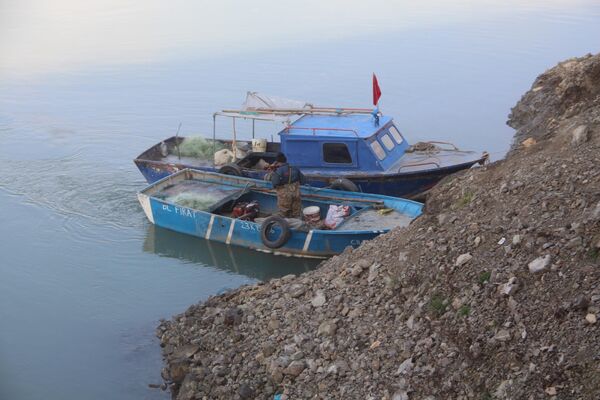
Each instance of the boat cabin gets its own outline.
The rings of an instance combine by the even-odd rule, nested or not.
[[[279,133],[281,140],[281,150],[286,156],[289,162],[305,170],[317,169],[322,170],[336,170],[385,171],[397,162],[403,155],[408,146],[407,142],[394,124],[392,118],[387,116],[381,116],[377,118],[369,114],[347,114],[345,115],[304,115],[284,129]]]

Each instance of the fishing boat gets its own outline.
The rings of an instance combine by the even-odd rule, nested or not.
[[[325,258],[338,254],[349,246],[357,247],[363,242],[399,226],[406,226],[422,212],[422,204],[414,201],[379,195],[323,189],[306,186],[301,187],[302,205],[306,214],[306,219],[288,219],[277,216],[277,195],[270,182],[242,177],[188,169],[184,169],[152,184],[138,193],[138,199],[149,221],[158,226],[208,240],[279,255],[313,258]],[[333,218],[334,226],[327,224],[332,210],[344,210],[341,217],[339,213]]]
[[[250,91],[241,109],[225,110],[213,114],[213,136],[205,139],[208,150],[201,155],[181,151],[191,139],[177,135],[161,141],[139,155],[134,162],[149,184],[182,169],[189,168],[260,179],[269,172],[264,168],[274,161],[278,152],[282,152],[291,164],[301,169],[311,186],[378,194],[422,200],[424,194],[445,176],[488,161],[488,154],[461,150],[449,142],[440,141],[420,142],[410,145],[391,117],[383,114],[377,109],[337,108],[315,107],[307,103],[270,97]],[[256,138],[255,122],[274,121],[283,124],[275,138]],[[231,130],[225,139],[216,136],[217,121],[224,118],[231,119]],[[235,123],[241,120],[251,120],[252,132],[246,134],[247,139],[241,139]],[[218,161],[215,154],[227,150],[232,158]]]

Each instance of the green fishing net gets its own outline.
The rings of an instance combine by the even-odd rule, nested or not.
[[[168,198],[166,200],[184,207],[202,211],[206,211],[207,210],[218,201],[221,197],[211,193],[201,194],[196,193],[184,192]]]
[[[225,148],[223,144],[219,142],[215,142],[213,148],[213,140],[206,139],[202,137],[186,137],[179,146],[179,152],[181,156],[189,157],[193,157],[210,160],[213,158],[215,152]]]

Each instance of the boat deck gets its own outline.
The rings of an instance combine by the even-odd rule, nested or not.
[[[445,168],[464,163],[472,162],[481,158],[481,154],[471,151],[449,150],[439,150],[431,152],[421,151],[407,152],[385,172],[395,172],[405,173],[430,170],[440,168]]]
[[[413,218],[398,212],[394,210],[382,215],[378,210],[370,208],[357,213],[347,218],[336,230],[379,230],[392,229],[398,227],[404,227],[408,226]]]

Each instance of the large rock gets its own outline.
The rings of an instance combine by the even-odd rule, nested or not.
[[[188,373],[190,368],[190,363],[186,358],[182,358],[171,361],[169,365],[169,371],[171,380],[176,383],[181,383],[184,379]]]
[[[578,146],[588,141],[588,127],[585,125],[579,125],[574,129],[572,130],[571,135],[572,135],[571,144],[574,146]]]

